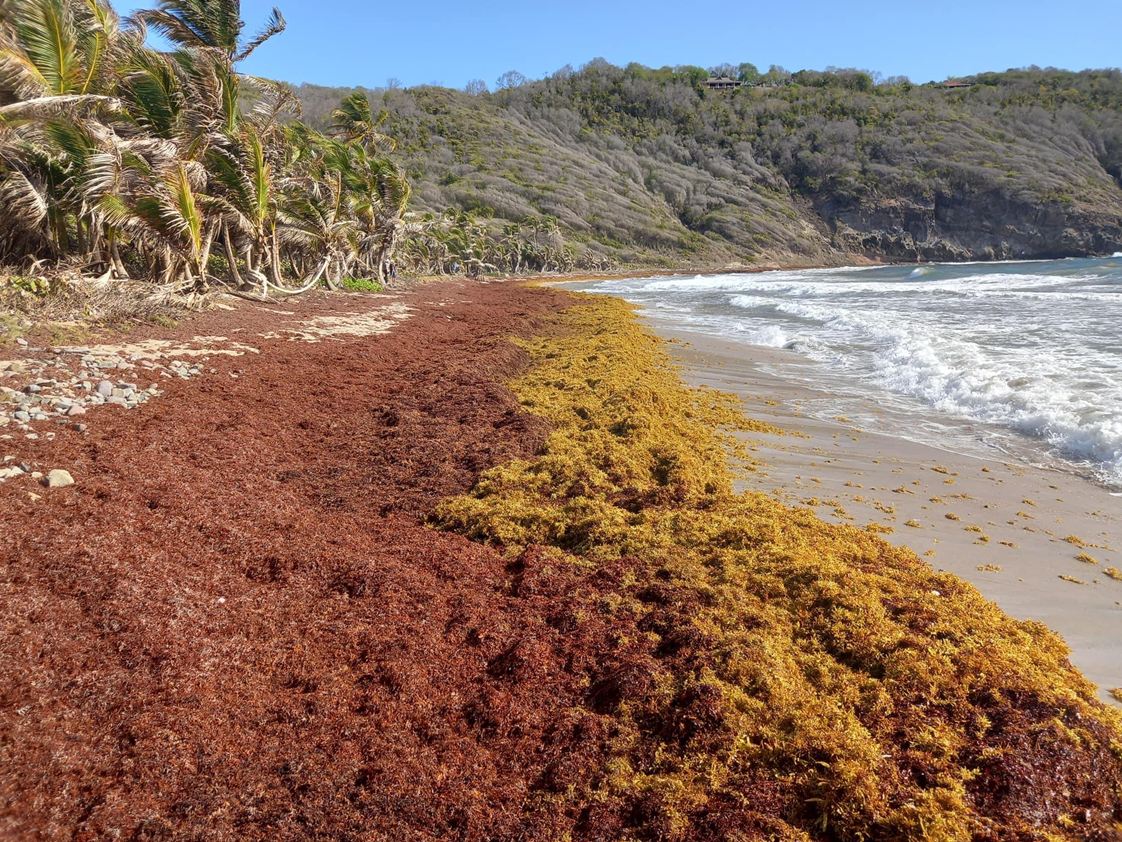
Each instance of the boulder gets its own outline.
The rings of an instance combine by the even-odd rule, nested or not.
[[[75,484],[74,479],[68,471],[60,469],[55,469],[48,472],[44,484],[50,488],[58,488],[65,487]]]

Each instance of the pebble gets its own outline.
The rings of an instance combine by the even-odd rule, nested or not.
[[[20,337],[15,340],[17,344],[24,347],[28,347],[28,341]]]
[[[55,488],[66,487],[74,484],[74,479],[68,471],[60,469],[53,469],[47,475],[45,485],[50,488]]]
[[[30,423],[54,420],[58,424],[67,424],[69,418],[85,414],[92,407],[110,404],[134,410],[151,398],[164,395],[158,379],[173,377],[188,379],[218,370],[205,368],[206,358],[194,364],[179,359],[163,358],[158,361],[143,359],[134,354],[128,359],[118,355],[96,355],[84,346],[51,349],[55,356],[52,360],[36,359],[0,361],[0,377],[27,374],[33,378],[18,389],[0,385],[0,428],[11,426],[33,438],[39,438]],[[157,381],[144,388],[136,382],[124,380],[121,374],[111,380],[109,372],[121,370],[147,371],[147,376]],[[77,364],[71,371],[69,360],[74,360]]]

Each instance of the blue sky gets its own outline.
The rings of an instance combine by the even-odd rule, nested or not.
[[[1067,3],[1001,0],[926,2],[819,2],[755,2],[748,0],[725,2],[591,2],[587,0],[502,2],[433,0],[386,3],[361,0],[276,0],[289,23],[289,30],[258,51],[243,67],[248,72],[296,83],[381,86],[392,76],[408,86],[434,82],[460,88],[471,78],[483,78],[490,86],[503,71],[515,69],[533,78],[601,56],[618,65],[634,61],[653,66],[751,61],[763,69],[774,63],[792,70],[836,66],[865,68],[922,82],[986,70],[1001,70],[1033,64],[1076,69],[1122,65],[1122,0],[1088,0]],[[242,0],[248,30],[256,30],[274,3]]]

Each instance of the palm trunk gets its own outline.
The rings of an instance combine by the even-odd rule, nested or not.
[[[228,224],[224,223],[222,229],[222,240],[231,278],[239,290],[244,289],[245,285],[237,265],[237,259],[231,238]]]
[[[293,290],[281,288],[277,291],[283,294],[300,294],[312,288],[320,281],[332,260],[329,255],[321,264],[315,273],[302,287]]]
[[[272,280],[273,284],[279,288],[283,286],[280,259],[280,253],[276,227],[274,223],[272,230],[271,241],[272,250],[271,259],[271,266]]]
[[[115,272],[120,279],[128,279],[128,273],[120,256],[117,240],[111,233],[108,237],[110,260]]]
[[[212,227],[208,232],[204,240],[199,258],[199,276],[197,285],[201,291],[205,291],[209,289],[208,278],[208,269],[210,254],[217,231]]]

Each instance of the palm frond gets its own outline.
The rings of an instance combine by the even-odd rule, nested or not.
[[[287,25],[285,20],[278,8],[274,7],[268,20],[262,30],[255,35],[234,58],[234,61],[239,62],[247,58],[261,45],[274,36],[284,31]]]
[[[114,111],[121,109],[121,103],[119,99],[109,96],[85,94],[46,96],[24,100],[0,107],[0,117],[11,120],[41,120],[64,116],[74,117],[86,114],[99,107]]]
[[[47,218],[50,207],[45,183],[34,181],[28,174],[18,170],[14,170],[5,174],[0,181],[0,204],[6,224],[14,224],[25,230],[35,230],[42,226]]]
[[[173,43],[181,47],[203,47],[208,46],[203,36],[182,19],[171,13],[162,9],[140,10],[133,15],[134,20],[145,27],[153,30]]]
[[[258,96],[253,108],[253,117],[260,128],[265,131],[270,131],[283,114],[299,117],[302,112],[301,102],[294,92],[286,86],[263,78],[242,74],[241,78],[257,91]]]
[[[18,46],[41,78],[48,93],[62,95],[82,92],[85,75],[78,43],[79,39],[73,5],[66,0],[22,0],[18,8],[14,30]]]
[[[236,53],[238,42],[243,25],[240,16],[240,0],[161,0],[156,10],[138,12],[137,17],[180,47],[197,47],[218,49],[231,59]]]

